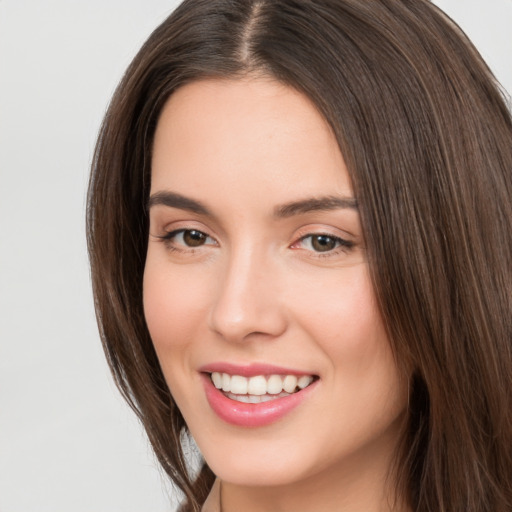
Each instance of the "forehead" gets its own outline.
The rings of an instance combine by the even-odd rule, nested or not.
[[[203,80],[189,84],[179,89],[170,97],[161,114],[155,136],[152,165],[152,192],[167,189],[189,194],[192,188],[201,196],[207,185],[212,193],[225,194],[227,189],[233,195],[243,195],[257,190],[259,194],[275,194],[280,191],[285,197],[276,199],[288,200],[290,195],[307,196],[330,194],[351,195],[351,185],[344,161],[331,128],[308,98],[294,89],[271,79],[261,78],[248,78],[237,80]]]

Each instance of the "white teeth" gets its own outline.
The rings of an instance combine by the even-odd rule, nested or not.
[[[290,393],[282,392],[277,395],[259,395],[261,396],[255,395],[239,395],[231,393],[226,393],[227,397],[235,401],[246,403],[252,403],[252,404],[265,402],[270,401],[290,395]]]
[[[306,387],[310,385],[313,380],[313,377],[311,376],[301,376],[298,380],[297,385],[300,389],[304,389]]]
[[[241,376],[236,375],[231,377],[230,391],[234,394],[246,395],[248,390],[248,383],[247,379]]]
[[[283,382],[282,378],[278,375],[271,375],[266,383],[267,389],[267,393],[273,395],[278,394],[282,391],[283,387]]]
[[[236,396],[239,401],[250,403],[257,403],[288,395],[304,388],[310,385],[314,379],[312,375],[305,375],[298,377],[294,375],[275,375],[265,376],[261,375],[248,378],[237,375],[231,375],[214,371],[211,375],[211,379],[214,385],[218,389],[222,389],[229,397]]]
[[[250,378],[248,382],[248,393],[254,395],[265,395],[267,392],[267,382],[265,376],[256,376]]]
[[[223,373],[222,376],[222,389],[224,392],[228,392],[230,391],[231,377],[227,374]]]
[[[296,389],[297,385],[297,377],[293,375],[287,375],[284,379],[283,384],[283,388],[286,392],[291,393]]]
[[[215,372],[211,374],[212,381],[214,385],[217,389],[221,389],[222,387],[222,380],[223,382],[222,374],[218,373],[219,372]]]

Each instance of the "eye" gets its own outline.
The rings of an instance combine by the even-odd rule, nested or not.
[[[305,236],[300,239],[296,246],[318,253],[326,253],[334,251],[341,248],[347,250],[352,248],[354,244],[351,242],[335,236],[327,234],[311,234]]]
[[[168,233],[161,238],[173,246],[181,246],[187,248],[197,248],[206,245],[216,245],[215,240],[203,232],[193,229],[180,229]]]
[[[175,238],[180,238],[184,244],[190,247],[197,247],[205,244],[208,238],[206,234],[196,230],[185,230],[178,234]]]

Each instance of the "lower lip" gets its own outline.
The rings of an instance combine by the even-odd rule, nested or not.
[[[311,393],[314,389],[318,381],[314,382],[307,387],[300,391],[284,397],[278,398],[269,401],[253,404],[241,402],[230,399],[214,386],[209,374],[202,374],[203,381],[207,399],[211,408],[221,419],[230,424],[243,427],[260,427],[269,425],[279,420],[302,403]]]

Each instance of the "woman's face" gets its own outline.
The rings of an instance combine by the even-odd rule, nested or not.
[[[206,80],[186,85],[171,96],[159,120],[154,143],[150,207],[150,235],[144,279],[144,306],[147,323],[167,384],[210,468],[225,481],[240,485],[292,485],[313,478],[368,474],[380,479],[397,441],[400,421],[406,405],[407,386],[399,376],[372,290],[357,206],[343,157],[328,125],[307,97],[269,78],[237,80]]]

